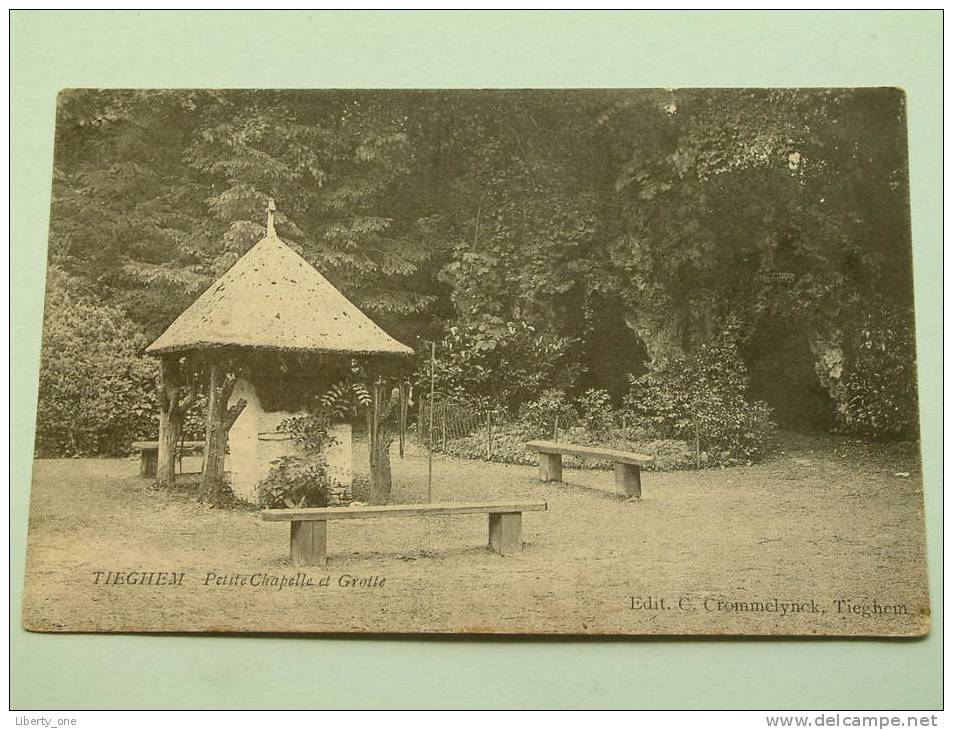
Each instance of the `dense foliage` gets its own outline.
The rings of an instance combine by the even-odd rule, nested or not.
[[[685,90],[629,91],[67,91],[59,100],[49,258],[117,328],[102,332],[115,351],[136,360],[138,351],[263,234],[265,200],[277,199],[279,234],[388,331],[418,350],[417,389],[429,389],[429,342],[438,343],[438,391],[514,411],[556,388],[574,400],[591,390],[587,413],[597,431],[601,408],[620,408],[629,380],[696,358],[730,320],[747,370],[759,372],[760,396],[773,405],[787,401],[791,388],[810,381],[830,395],[812,402],[842,428],[873,435],[916,435],[916,408],[904,96],[896,90]],[[50,453],[112,450],[91,436],[67,435],[49,397],[40,417],[38,447]],[[755,345],[782,335],[807,354],[787,365]],[[70,362],[45,346],[45,376],[52,384],[70,381]],[[757,411],[723,428],[743,435],[768,417]],[[116,410],[138,400],[117,386]],[[87,423],[112,423],[98,411]]]
[[[324,449],[333,443],[334,439],[329,432],[331,422],[324,413],[302,415],[286,419],[279,424],[278,431],[289,435],[301,450],[301,456],[282,456],[273,463],[267,475],[258,485],[258,503],[262,508],[326,507],[329,502],[331,483]]]
[[[575,370],[566,358],[570,343],[567,339],[539,333],[527,322],[505,322],[496,316],[488,316],[467,327],[452,326],[436,346],[440,355],[434,370],[436,392],[445,397],[478,400],[495,407],[531,402],[544,390],[571,386]],[[418,388],[429,390],[431,363],[421,357],[415,376]]]
[[[916,350],[914,333],[907,325],[908,320],[888,312],[877,320],[868,314],[856,334],[850,350],[852,355],[842,386],[834,390],[837,400],[837,417],[845,430],[873,436],[908,436],[916,433],[918,423],[916,373],[908,355]]]
[[[564,391],[557,389],[544,390],[538,398],[522,405],[519,410],[517,422],[520,426],[520,434],[524,441],[532,439],[554,439],[558,437],[560,420],[566,426],[573,422],[576,417],[576,410]]]
[[[281,456],[272,466],[265,478],[258,485],[258,504],[263,508],[281,508],[324,507],[328,505],[330,488],[326,463],[320,459],[294,456]]]
[[[124,453],[130,441],[154,432],[156,418],[155,363],[140,356],[145,343],[143,335],[119,308],[98,303],[81,290],[80,284],[54,266],[48,272],[39,386],[37,430],[37,450],[39,454],[81,456]]]
[[[579,445],[608,447],[657,455],[653,468],[691,468],[755,463],[770,452],[774,427],[769,406],[748,396],[748,375],[729,334],[712,345],[702,345],[694,356],[652,362],[647,372],[638,377],[630,376],[630,390],[618,409],[607,391],[591,389],[572,399],[561,390],[545,390],[539,398],[520,407],[515,418],[505,411],[495,413],[486,427],[479,426],[466,435],[437,446],[451,455],[521,464],[535,463],[535,456],[525,450],[526,440],[554,438]],[[588,468],[611,467],[611,462],[571,457],[567,465]]]
[[[712,345],[704,345],[690,358],[681,357],[670,360],[655,360],[646,374],[632,380],[632,388],[626,399],[627,405],[638,418],[644,419],[644,427],[663,438],[698,442],[701,463],[725,465],[736,463],[751,463],[763,457],[769,449],[771,433],[775,426],[771,419],[771,409],[763,401],[750,401],[747,396],[747,373],[735,347],[731,342],[722,342]]]

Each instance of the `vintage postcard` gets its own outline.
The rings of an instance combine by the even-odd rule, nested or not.
[[[32,631],[841,636],[921,636],[930,626],[920,461],[905,95],[899,89],[685,89],[610,90],[66,90],[58,97],[48,264],[22,624]]]

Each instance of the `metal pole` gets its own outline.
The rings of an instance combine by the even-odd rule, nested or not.
[[[429,417],[428,461],[428,503],[432,502],[432,477],[433,467],[432,449],[434,434],[434,405],[435,383],[435,343],[432,343],[431,352],[431,383],[429,405],[430,412]]]

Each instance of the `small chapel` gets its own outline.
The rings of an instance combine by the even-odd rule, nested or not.
[[[160,359],[160,378],[171,380],[184,356],[205,364],[210,374],[208,397],[209,418],[205,449],[206,471],[209,459],[223,458],[227,441],[230,489],[240,499],[255,503],[258,485],[279,457],[299,454],[300,448],[279,426],[288,419],[307,414],[306,403],[346,375],[352,359],[374,360],[413,355],[413,350],[388,335],[275,232],[275,203],[269,202],[265,236],[191,304],[145,351]],[[333,484],[349,489],[352,477],[351,423],[342,420],[330,429],[333,440],[324,453]],[[168,451],[168,413],[164,410],[165,424],[160,417],[159,462],[163,463],[163,447]]]

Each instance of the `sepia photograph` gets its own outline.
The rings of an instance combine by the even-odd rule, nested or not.
[[[906,101],[902,88],[432,89],[65,89],[57,99],[48,251],[22,625],[33,632],[172,632],[509,635],[923,636],[930,628],[919,427]]]

